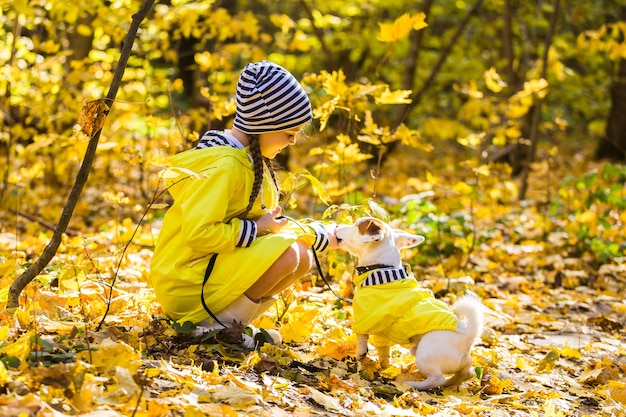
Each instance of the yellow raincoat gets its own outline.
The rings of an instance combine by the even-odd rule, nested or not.
[[[415,278],[401,269],[392,269],[396,278],[388,281],[374,280],[373,286],[371,277],[380,274],[382,270],[369,271],[359,275],[355,280],[355,293],[353,301],[354,322],[351,329],[357,334],[366,334],[375,336],[372,343],[376,346],[395,344],[409,344],[412,337],[416,335],[421,335],[433,330],[457,330],[457,321],[456,317],[446,304],[436,299],[430,289],[420,288]]]
[[[278,205],[278,193],[269,173],[265,173],[260,195],[246,219],[238,219],[238,215],[245,211],[252,188],[254,178],[251,160],[247,153],[248,148],[239,149],[229,146],[214,146],[202,149],[192,149],[173,156],[166,180],[174,202],[166,212],[151,263],[151,282],[158,300],[167,316],[181,324],[188,322],[197,323],[210,317],[201,304],[201,287],[209,259],[214,253],[218,253],[214,268],[204,288],[205,302],[215,315],[244,293],[277,259],[293,242],[299,239],[310,245],[317,245],[319,237],[319,227],[306,226],[306,231],[291,223],[282,229],[281,233],[256,236],[256,224],[252,221],[263,213],[262,204],[271,210]]]

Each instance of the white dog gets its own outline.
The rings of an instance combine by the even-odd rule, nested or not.
[[[335,231],[339,247],[357,258],[358,277],[354,280],[355,292],[353,301],[354,317],[353,329],[357,335],[357,359],[364,359],[367,353],[369,335],[373,336],[372,343],[378,352],[381,365],[385,369],[389,364],[390,346],[394,344],[412,344],[411,353],[415,355],[417,368],[428,377],[424,381],[406,383],[420,391],[437,387],[457,385],[474,376],[470,351],[475,340],[482,333],[483,321],[482,303],[476,295],[466,295],[460,298],[451,309],[434,297],[431,291],[420,287],[414,277],[403,268],[399,249],[415,246],[423,242],[424,237],[394,229],[384,222],[375,218],[367,217],[358,219],[353,225],[338,225]],[[445,374],[453,374],[449,379]]]

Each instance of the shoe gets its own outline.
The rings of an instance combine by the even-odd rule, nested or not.
[[[265,343],[282,344],[282,337],[278,331],[272,330],[257,329],[249,324],[270,308],[275,303],[276,298],[270,297],[254,302],[243,294],[224,309],[216,314],[218,321],[209,321],[209,319],[204,320],[196,325],[196,329],[192,334],[195,336],[200,336],[215,330],[223,330],[225,326],[232,327],[242,326],[243,327],[249,327],[251,331],[244,331],[242,335],[243,340],[239,343],[242,347],[252,349]]]

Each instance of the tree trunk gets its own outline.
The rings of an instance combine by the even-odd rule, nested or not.
[[[601,138],[600,142],[596,151],[596,157],[600,159],[626,160],[626,118],[624,117],[626,114],[626,59],[621,59],[618,64],[618,70],[616,75],[613,79],[609,91],[610,91],[611,107],[607,120],[605,136]],[[626,6],[621,6],[621,12],[622,20],[626,20]]]
[[[518,86],[519,80],[518,72],[515,69],[515,58],[513,42],[513,29],[512,25],[513,19],[513,12],[511,4],[511,0],[505,0],[502,15],[503,22],[502,37],[502,57],[506,60],[506,64],[504,67],[504,74],[509,85],[512,90],[516,90]]]
[[[532,168],[532,164],[535,160],[537,147],[539,138],[538,129],[541,119],[541,111],[543,99],[537,99],[530,111],[530,132],[529,136],[530,146],[528,147],[524,145],[518,144],[518,147],[523,146],[525,147],[520,149],[527,149],[525,161],[522,171],[522,176],[519,196],[519,200],[524,200],[528,189],[528,185],[529,175]],[[541,77],[545,79],[547,75],[549,52],[556,29],[558,19],[560,11],[560,6],[561,0],[555,0],[549,28],[543,51]]]
[[[620,64],[619,77],[613,81],[610,88],[611,102],[611,108],[607,122],[606,133],[599,143],[596,156],[599,158],[604,158],[622,161],[626,159],[626,118],[623,117],[626,115],[626,61],[622,60]]]

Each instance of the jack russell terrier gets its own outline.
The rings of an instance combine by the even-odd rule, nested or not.
[[[417,369],[428,377],[424,381],[406,383],[417,390],[426,390],[438,387],[458,385],[474,375],[470,350],[477,337],[483,332],[483,313],[482,304],[477,296],[468,294],[460,298],[451,309],[444,303],[434,297],[432,291],[420,287],[414,276],[403,267],[399,249],[417,246],[424,241],[424,237],[395,229],[379,219],[364,216],[351,225],[338,225],[335,231],[339,248],[357,257],[357,277],[354,281],[355,291],[353,302],[354,321],[353,329],[357,336],[357,357],[360,361],[367,356],[369,335],[373,336],[372,343],[376,349],[383,369],[389,366],[391,344],[412,344],[411,352],[415,357]]]

